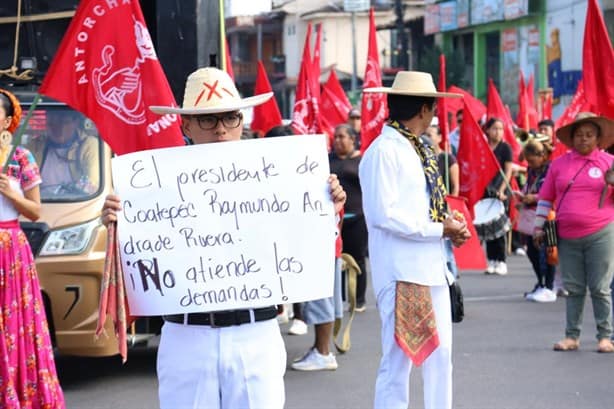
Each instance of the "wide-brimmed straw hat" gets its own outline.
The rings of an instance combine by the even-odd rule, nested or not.
[[[591,123],[600,128],[600,136],[598,144],[599,148],[605,149],[614,144],[614,121],[608,118],[602,116],[598,116],[593,113],[587,112],[582,112],[577,115],[575,121],[557,130],[556,133],[557,138],[568,147],[573,148],[572,137],[572,131],[582,124],[587,123]]]
[[[245,98],[241,98],[233,81],[229,75],[224,71],[213,67],[207,67],[199,69],[188,76],[184,93],[183,103],[182,107],[163,106],[149,106],[150,110],[158,114],[175,114],[190,115],[211,114],[215,113],[235,111],[262,104],[268,100],[273,96],[273,92],[270,92]]]
[[[459,98],[463,96],[460,94],[444,92],[438,92],[433,81],[431,74],[425,72],[413,71],[399,71],[396,75],[391,87],[376,87],[363,89],[363,92],[370,93],[381,93],[401,95],[412,96],[435,97],[442,97]]]

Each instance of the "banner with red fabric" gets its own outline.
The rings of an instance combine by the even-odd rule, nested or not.
[[[268,131],[274,127],[282,124],[282,118],[276,99],[273,97],[266,102],[253,108],[253,118],[250,127],[252,131],[258,132],[260,137],[264,136]],[[263,63],[259,60],[256,80],[255,85],[254,95],[267,93],[273,91],[270,83]]]
[[[184,145],[179,115],[169,114],[161,116],[153,113],[147,108],[152,105],[177,105],[156,54],[139,5],[139,1],[110,2],[87,0],[80,3],[40,88],[40,93],[65,103],[90,118],[96,125],[101,136],[116,154],[121,154],[149,149]]]
[[[371,143],[380,133],[388,114],[386,95],[381,93],[363,93],[361,105],[361,152],[365,152]],[[382,81],[378,49],[377,45],[376,30],[373,7],[369,13],[369,25],[367,61],[363,84],[363,88],[382,87]]]
[[[487,261],[474,225],[473,225],[471,213],[469,212],[465,198],[456,196],[448,195],[446,201],[450,209],[460,212],[464,217],[466,221],[468,230],[471,234],[471,238],[466,241],[462,247],[453,247],[453,252],[458,270],[484,270],[487,266]]]
[[[349,112],[351,108],[351,104],[344,90],[339,81],[334,69],[332,69],[326,83],[322,86],[321,95],[321,107],[322,117],[333,127],[347,122]]]
[[[441,136],[440,148],[445,151],[447,151],[447,147],[449,143],[448,137],[449,131],[449,125],[447,104],[448,100],[447,98],[438,98],[437,103],[437,114]],[[444,54],[440,54],[439,60],[440,66],[438,85],[437,89],[441,92],[446,92],[446,60]]]
[[[594,107],[594,112],[614,119],[614,52],[603,17],[601,10],[596,0],[588,0],[588,6],[585,25],[583,48],[583,59],[582,76],[587,101]]]
[[[459,165],[459,195],[467,199],[467,206],[473,215],[473,205],[483,197],[485,189],[490,182],[500,169],[499,165],[492,151],[489,146],[483,131],[477,123],[466,104],[460,129],[460,142],[457,157],[457,161]]]
[[[492,79],[489,79],[487,99],[487,114],[488,118],[497,118],[503,121],[504,129],[504,141],[510,145],[513,155],[513,161],[517,163],[521,151],[521,147],[518,141],[516,140],[513,128],[513,121],[508,110],[504,105]]]

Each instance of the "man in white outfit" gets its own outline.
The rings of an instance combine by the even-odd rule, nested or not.
[[[276,318],[277,310],[275,306],[261,308],[186,314],[166,315],[158,351],[157,369],[160,405],[161,409],[242,408],[283,408],[285,399],[283,376],[286,368],[286,351]],[[183,130],[193,144],[212,143],[240,140],[243,130],[243,117],[240,110],[266,102],[274,93],[268,93],[246,98],[241,98],[232,80],[227,73],[216,68],[208,67],[197,70],[188,77],[182,107],[149,107],[153,112],[161,114],[181,114]],[[117,211],[121,210],[119,196],[109,194],[105,201],[102,217],[105,226],[117,220]],[[337,214],[344,206],[346,195],[334,174],[329,179],[331,195]]]
[[[375,294],[382,324],[381,332],[382,354],[375,390],[375,408],[407,409],[409,402],[409,375],[413,365],[406,348],[399,344],[396,318],[404,317],[411,322],[416,303],[409,303],[410,309],[399,308],[398,289],[408,284],[422,290],[432,305],[431,316],[434,311],[433,337],[436,347],[423,356],[424,404],[425,409],[450,409],[452,404],[451,321],[451,309],[448,286],[454,279],[447,269],[444,238],[449,238],[457,247],[470,237],[465,224],[447,215],[444,198],[446,193],[437,168],[432,161],[434,157],[432,148],[424,146],[419,137],[429,125],[436,112],[436,97],[456,97],[456,94],[437,93],[430,74],[406,71],[397,73],[392,88],[370,88],[363,92],[382,92],[388,94],[389,118],[381,133],[368,148],[360,163],[359,174],[363,195],[363,207],[369,234],[369,250]]]

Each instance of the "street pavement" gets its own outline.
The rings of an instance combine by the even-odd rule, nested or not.
[[[524,301],[523,293],[532,288],[535,280],[526,257],[510,256],[508,262],[510,273],[506,276],[488,276],[476,271],[462,272],[460,281],[465,297],[465,321],[454,325],[453,357],[454,369],[454,408],[481,409],[614,409],[614,354],[600,354],[596,352],[595,326],[589,299],[586,305],[580,351],[571,352],[554,352],[551,346],[564,335],[565,303],[562,297],[554,303],[542,304]],[[327,372],[299,372],[288,369],[286,376],[286,409],[335,408],[372,408],[375,379],[380,357],[379,318],[369,289],[367,310],[355,317],[351,333],[352,346],[350,351],[337,357],[339,369]],[[128,363],[122,366],[118,357],[87,359],[71,357],[57,357],[57,366],[66,397],[68,408],[88,409],[157,408],[154,347],[130,351]],[[293,358],[303,354],[313,343],[313,328],[304,336],[287,336],[288,323],[280,326],[286,342],[289,366]],[[421,370],[414,367],[410,380],[411,408],[423,408]]]

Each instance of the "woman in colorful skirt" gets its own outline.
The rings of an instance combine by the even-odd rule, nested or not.
[[[52,347],[32,251],[17,219],[21,215],[34,221],[40,216],[40,198],[39,185],[41,181],[38,168],[31,153],[18,145],[10,159],[8,157],[11,151],[11,133],[18,127],[21,109],[17,100],[12,94],[0,89],[0,162],[2,166],[9,161],[6,173],[0,173],[0,387],[0,409],[53,409],[65,407],[63,395],[56,373]]]

